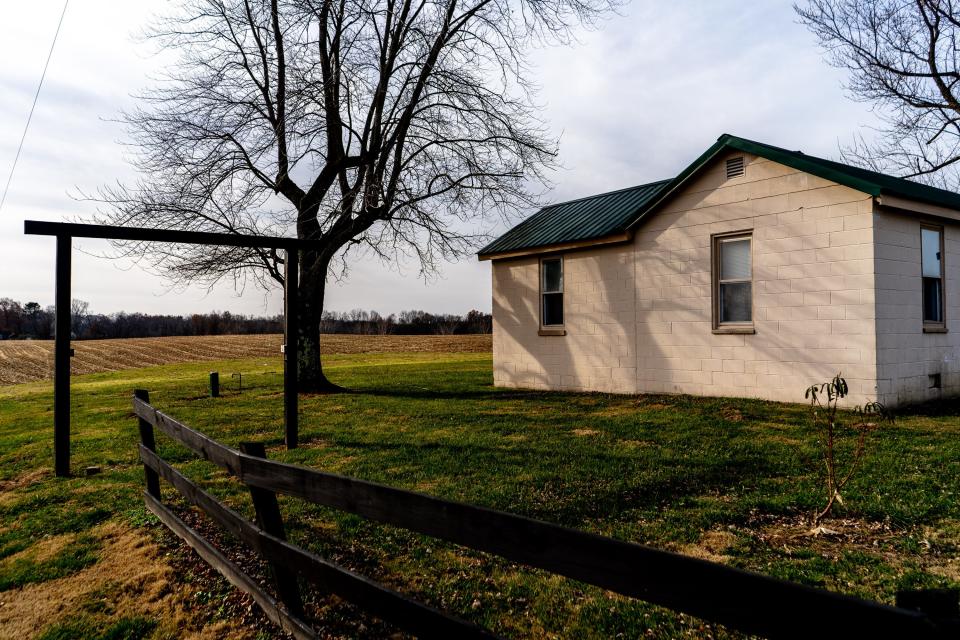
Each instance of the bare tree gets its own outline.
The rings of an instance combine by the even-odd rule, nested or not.
[[[300,282],[300,379],[305,390],[334,390],[321,371],[319,332],[327,277],[342,275],[360,250],[389,261],[405,254],[418,259],[424,273],[436,268],[438,260],[463,254],[479,240],[471,229],[489,215],[503,215],[532,205],[557,148],[538,116],[525,56],[533,43],[565,41],[575,26],[591,23],[614,6],[615,0],[185,0],[175,14],[156,23],[147,34],[180,58],[158,85],[141,95],[142,107],[123,116],[129,127],[140,178],[135,184],[103,187],[95,198],[102,203],[97,220],[117,224],[237,233],[280,234],[295,229],[297,237],[316,241],[317,248],[302,253]],[[117,254],[145,261],[176,283],[217,281],[233,277],[241,286],[250,275],[259,285],[282,280],[282,257],[266,250],[121,244]]]
[[[950,188],[960,186],[956,165],[960,158],[960,18],[960,7],[951,0],[809,0],[804,6],[794,5],[801,19],[816,34],[834,66],[849,70],[851,74],[848,88],[854,98],[875,105],[883,124],[874,142],[861,137],[843,153],[852,161],[879,170]]]
[[[460,323],[461,317],[449,314],[440,314],[435,317],[435,330],[438,335],[453,335]]]
[[[372,328],[372,333],[376,335],[389,335],[395,322],[395,316],[391,314],[387,316],[383,316],[375,311],[370,312],[370,317]]]
[[[71,316],[71,332],[77,337],[81,336],[87,325],[89,320],[89,302],[74,298],[71,301],[71,306],[70,310]]]

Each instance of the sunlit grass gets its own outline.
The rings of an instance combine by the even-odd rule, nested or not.
[[[282,446],[281,362],[270,358],[174,365],[76,377],[73,386],[73,465],[77,477],[65,480],[37,472],[52,466],[52,387],[48,382],[0,388],[0,480],[8,486],[0,498],[0,588],[10,588],[74,572],[97,555],[96,541],[84,535],[109,518],[135,524],[149,522],[141,503],[142,469],[136,460],[137,425],[129,410],[131,389],[148,388],[154,405],[229,445],[250,439],[265,442],[272,457],[696,555],[773,575],[891,603],[897,588],[957,585],[956,563],[960,536],[960,403],[906,414],[876,436],[863,470],[848,486],[834,525],[845,533],[836,539],[803,537],[803,520],[822,502],[817,449],[803,406],[756,401],[675,396],[640,397],[518,391],[493,388],[489,354],[395,354],[329,356],[325,367],[334,381],[353,390],[345,394],[301,397],[301,448],[287,452]],[[651,630],[662,638],[700,627],[700,623],[654,607],[398,530],[289,499],[281,501],[293,541],[509,636],[632,637]],[[160,453],[249,516],[249,497],[240,485],[158,434]],[[29,551],[48,534],[77,534],[79,551],[34,562]],[[207,397],[207,373],[220,371],[222,398]],[[81,477],[82,469],[95,464],[103,469],[97,476]],[[100,625],[122,622],[100,616]]]

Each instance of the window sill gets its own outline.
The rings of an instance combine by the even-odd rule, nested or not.
[[[566,336],[566,331],[562,328],[541,328],[537,331],[539,336]]]
[[[943,326],[923,326],[923,333],[948,333],[947,327]]]
[[[756,333],[755,328],[751,326],[723,326],[712,329],[712,333],[716,335],[727,335],[731,334],[738,335],[751,335]]]

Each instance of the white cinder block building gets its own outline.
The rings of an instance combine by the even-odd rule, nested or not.
[[[878,400],[892,406],[960,394],[960,194],[724,134],[677,178],[548,206],[481,250],[479,259],[492,261],[494,384],[509,387],[637,393],[680,393],[802,401],[804,388],[842,372],[850,385],[853,403]]]

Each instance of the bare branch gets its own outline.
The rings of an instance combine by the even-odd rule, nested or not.
[[[850,71],[848,90],[855,99],[874,104],[883,123],[875,142],[867,142],[861,137],[843,153],[847,159],[872,169],[917,179],[937,186],[956,189],[960,184],[960,176],[953,167],[960,157],[960,93],[957,89],[960,78],[960,16],[950,0],[809,0],[802,6],[795,6],[801,19],[819,39],[833,65]]]

